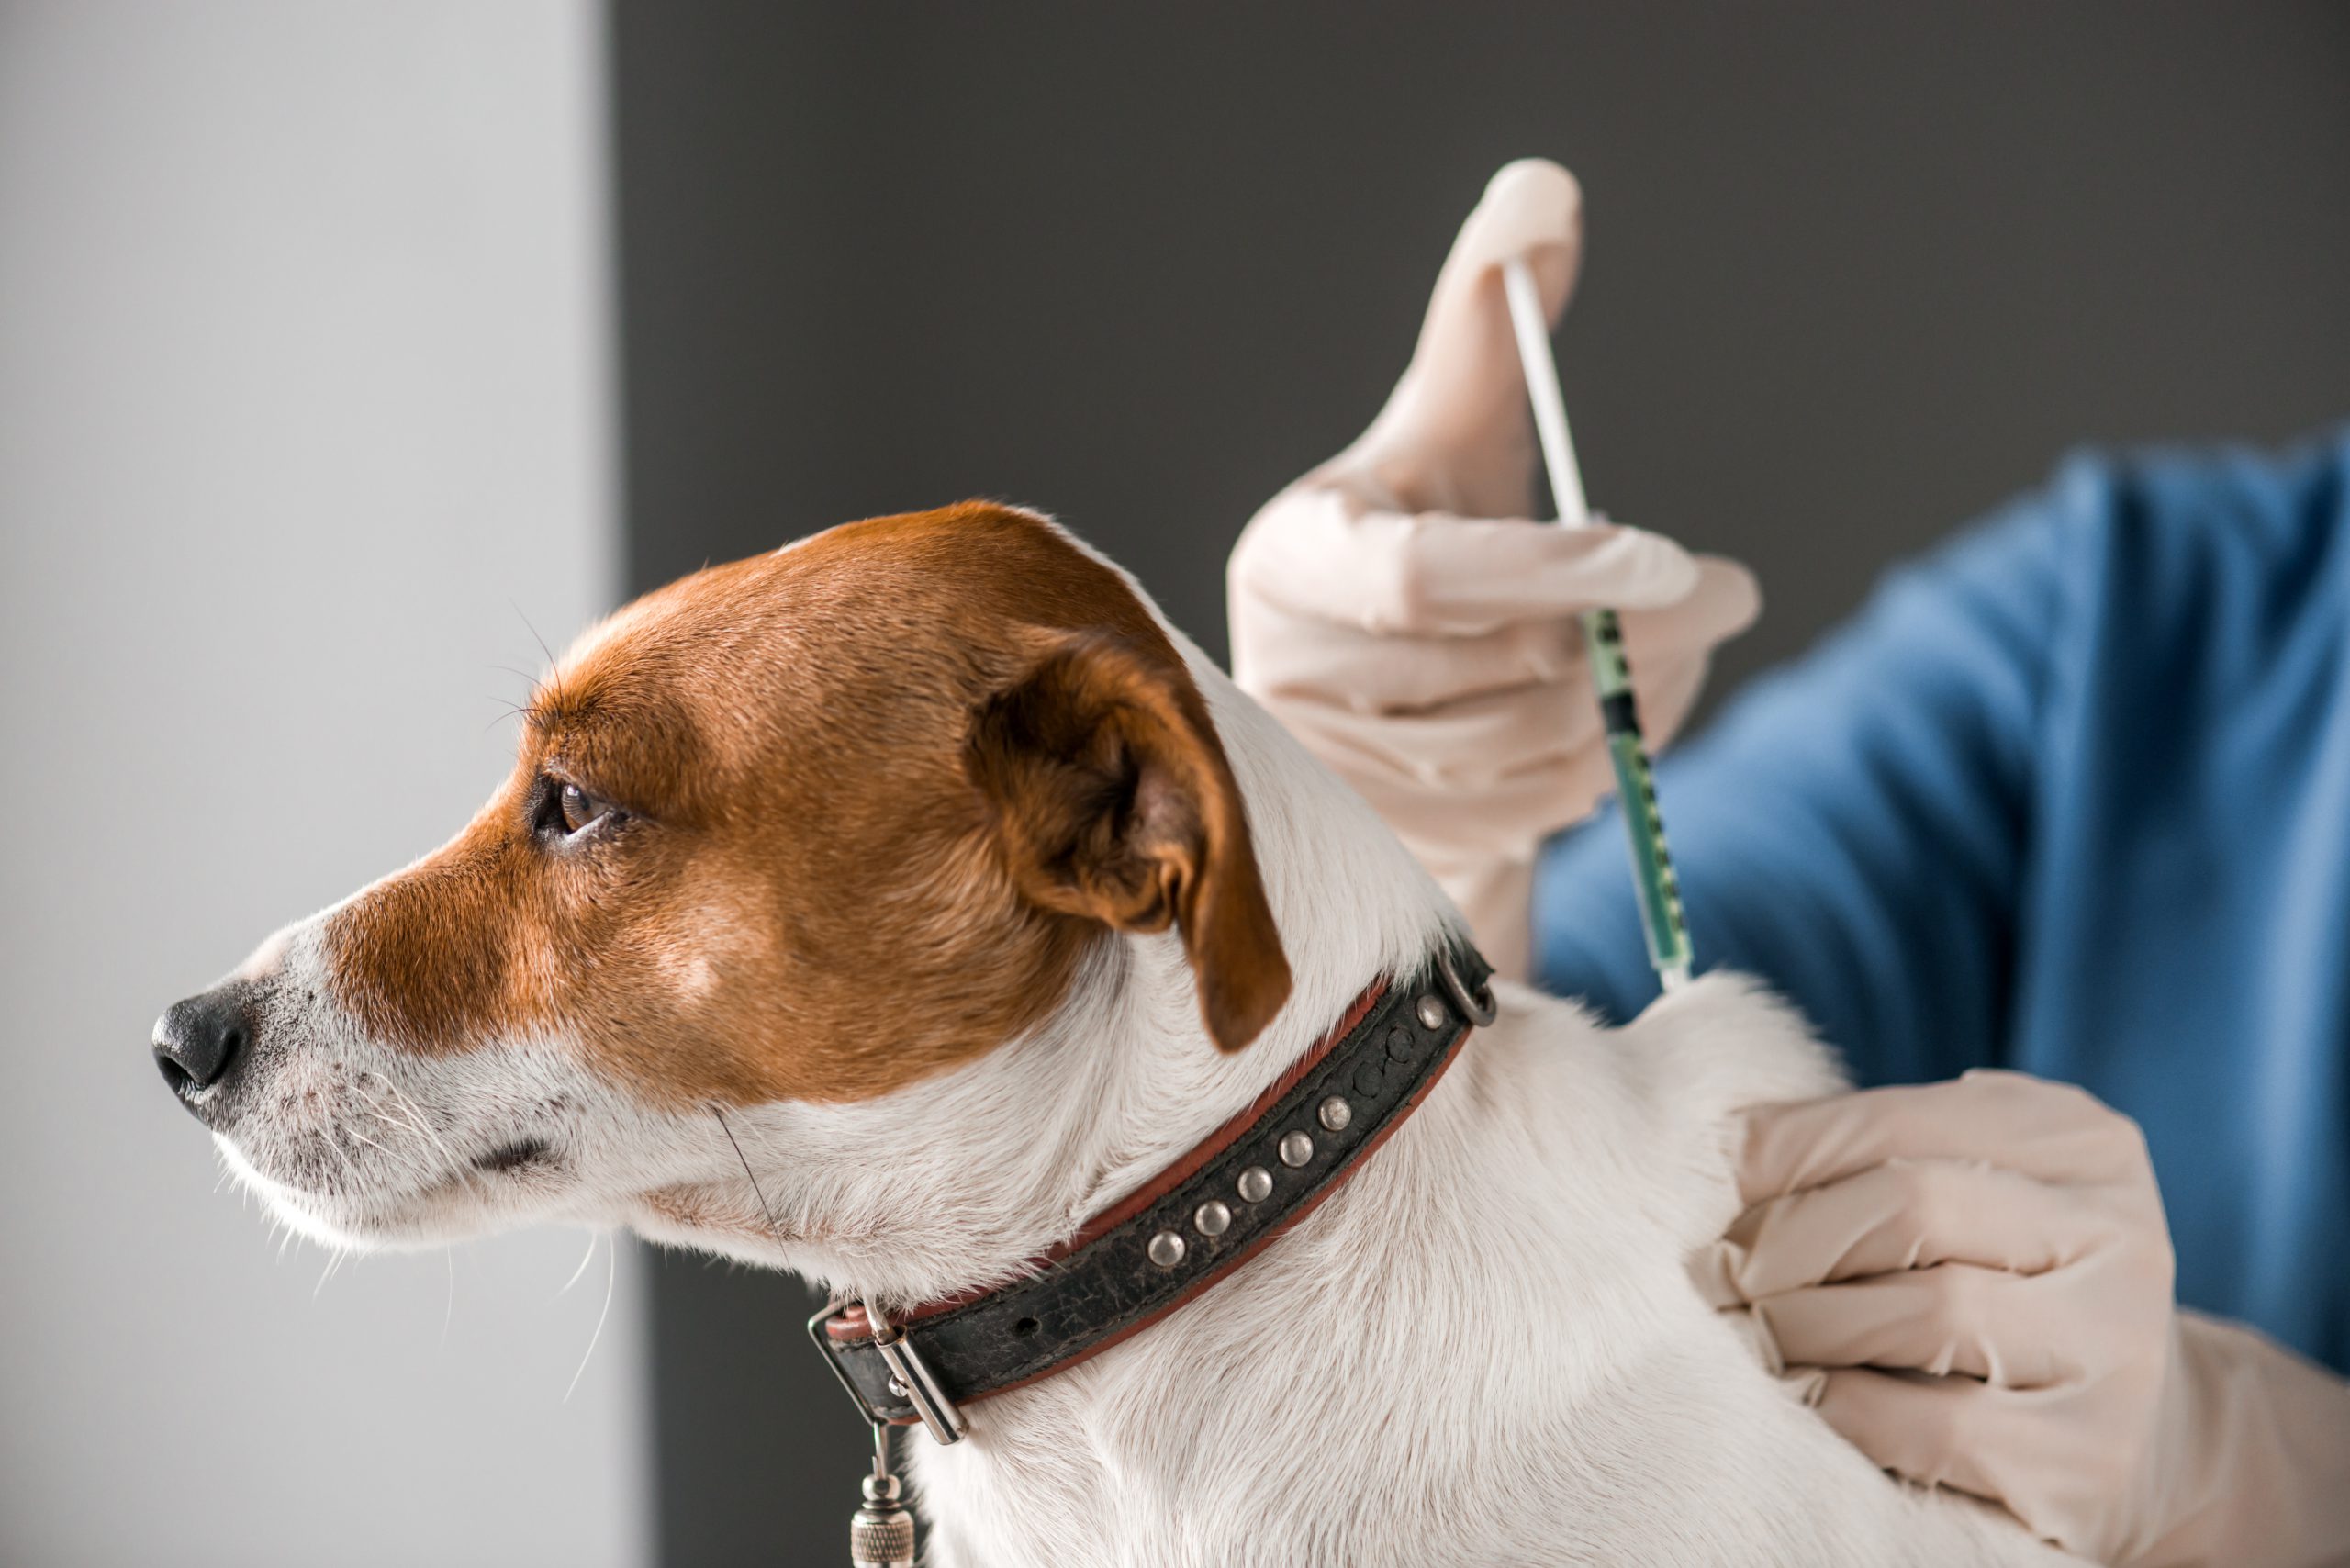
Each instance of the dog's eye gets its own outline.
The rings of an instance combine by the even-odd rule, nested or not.
[[[565,783],[561,786],[557,797],[557,811],[564,831],[567,834],[577,834],[605,816],[611,810],[607,803],[590,795],[576,785]]]
[[[630,812],[578,785],[543,774],[531,796],[529,824],[532,832],[548,844],[562,844],[617,825],[628,819]]]

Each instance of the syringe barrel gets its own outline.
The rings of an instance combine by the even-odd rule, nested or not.
[[[1629,667],[1623,647],[1620,622],[1613,610],[1597,609],[1581,618],[1594,683],[1598,696],[1631,859],[1644,935],[1652,965],[1662,976],[1686,975],[1693,958],[1685,917],[1657,801],[1651,766],[1643,743]]]

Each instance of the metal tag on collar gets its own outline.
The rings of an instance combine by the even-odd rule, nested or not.
[[[913,1568],[916,1557],[916,1532],[913,1516],[903,1503],[901,1484],[890,1471],[889,1456],[890,1427],[877,1422],[874,1427],[875,1461],[872,1472],[862,1481],[863,1501],[851,1521],[850,1551],[852,1568]]]
[[[934,1440],[946,1445],[959,1441],[968,1432],[968,1420],[940,1386],[912,1342],[901,1331],[892,1328],[878,1309],[869,1299],[864,1305],[875,1346],[892,1373],[890,1391],[911,1405]]]

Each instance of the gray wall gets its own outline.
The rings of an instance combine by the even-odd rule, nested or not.
[[[624,1249],[603,1341],[565,1404],[606,1296],[605,1250],[562,1295],[586,1238],[551,1233],[432,1255],[328,1261],[306,1243],[281,1249],[252,1206],[220,1190],[207,1139],[162,1089],[145,1044],[156,1011],[232,964],[258,936],[426,849],[460,824],[503,771],[512,735],[498,717],[541,655],[523,620],[564,638],[612,592],[599,15],[561,5],[52,4],[0,8],[0,745],[9,794],[0,877],[0,1561],[11,1564],[637,1564],[648,1555],[639,1271]]]
[[[1438,263],[1489,173],[1508,157],[1540,151],[1575,168],[1588,191],[1589,267],[1561,338],[1563,375],[1595,503],[1756,564],[1770,602],[1763,623],[1722,660],[1716,689],[1797,650],[1859,599],[1880,569],[2042,476],[2078,442],[2283,437],[2350,415],[2350,10],[2338,4],[2149,4],[2143,0],[1791,0],[1757,4],[1339,3],[737,5],[660,1],[614,6],[632,579],[639,587],[853,516],[992,492],[1049,508],[1129,565],[1203,644],[1222,647],[1222,566],[1231,538],[1262,498],[1356,433],[1404,364]],[[665,1557],[676,1568],[834,1551],[861,1450],[854,1417],[789,1325],[802,1303],[791,1282],[669,1260],[653,1273]]]

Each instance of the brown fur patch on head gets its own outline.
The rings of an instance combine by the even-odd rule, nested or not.
[[[613,1076],[663,1104],[866,1099],[981,1053],[1038,1021],[1060,1002],[1083,946],[1104,928],[1181,927],[1218,1043],[1245,1044],[1286,994],[1289,975],[1259,886],[1237,788],[1181,658],[1128,584],[1036,517],[998,506],[969,504],[837,527],[788,550],[699,572],[638,601],[585,641],[540,692],[513,776],[453,843],[337,912],[328,935],[342,999],[375,1035],[419,1052],[453,1052],[544,1034],[577,1039]],[[570,838],[548,826],[550,790],[566,781],[619,808],[608,821]]]

